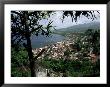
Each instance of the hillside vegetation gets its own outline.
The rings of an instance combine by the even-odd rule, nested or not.
[[[100,29],[100,23],[98,22],[93,22],[85,24],[80,24],[69,27],[65,28],[59,29],[54,30],[53,33],[64,35],[74,33],[82,33],[83,31],[83,34],[86,30],[91,29],[95,30],[93,29],[97,30]]]

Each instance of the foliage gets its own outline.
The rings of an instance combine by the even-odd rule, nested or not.
[[[11,75],[13,77],[30,77],[31,75],[31,74],[30,70],[26,71],[25,71],[22,69],[16,67],[12,67],[11,72],[12,72]]]
[[[19,51],[16,51],[13,47],[11,50],[11,56],[12,54],[11,59],[12,63],[13,63],[19,66],[25,65],[29,62],[28,59],[28,55],[25,49],[23,48],[19,48]]]
[[[49,35],[50,31],[51,33],[50,28],[53,26],[51,25],[52,23],[51,19],[45,28],[45,26],[40,24],[39,21],[43,19],[48,19],[48,18],[52,12],[53,11],[11,11],[11,32],[12,30],[11,34],[12,46],[15,44],[20,44],[24,39],[25,41],[28,33],[29,35],[29,36],[33,34],[35,34],[37,37],[39,32],[40,33],[43,35]]]
[[[88,18],[88,19],[92,19],[92,20],[96,19],[96,14],[95,16],[94,11],[63,11],[63,19],[68,16],[71,16],[73,22],[73,20],[76,22],[79,16],[80,17],[82,15]],[[96,12],[99,13],[99,11]]]
[[[87,53],[91,51],[89,50],[93,50],[93,53],[97,55],[101,54],[100,53],[100,31],[98,28],[97,30],[93,29],[89,29],[84,32],[86,33],[80,34],[79,33],[80,36],[77,35],[77,38],[75,40],[75,44],[74,45],[78,50],[79,51],[84,53],[85,51]]]
[[[87,36],[87,41],[89,45],[89,47],[92,47],[93,49],[93,53],[97,54],[98,56],[100,52],[100,30],[98,30],[88,29],[85,33]]]
[[[77,76],[77,77],[80,76],[95,76],[95,75],[99,76],[100,75],[99,70],[100,72],[99,64],[97,64],[101,61],[97,61],[94,65],[90,60],[86,59],[82,60],[83,61],[75,60],[68,60],[60,59],[58,60],[45,58],[45,59],[42,60],[42,64],[47,68],[51,69],[56,72],[65,73],[66,73],[66,76],[74,76],[72,77]]]
[[[19,48],[16,52],[15,48],[11,48],[11,75],[16,77],[23,76],[30,76],[30,70],[28,69],[26,69],[26,67],[29,68],[29,63],[27,51],[23,48]],[[24,69],[23,70],[23,68],[24,68]],[[26,70],[28,71],[25,71]]]

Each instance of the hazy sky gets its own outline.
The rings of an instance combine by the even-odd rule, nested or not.
[[[62,17],[62,11],[56,11],[55,14],[51,15],[49,19],[47,20],[42,20],[41,19],[40,24],[47,25],[49,20],[50,20],[54,21],[52,23],[53,26],[57,26],[54,28],[58,29],[72,26],[78,24],[80,24],[92,22],[92,20],[87,18],[88,17],[82,16],[80,16],[80,19],[79,17],[77,22],[74,21],[72,22],[71,16],[66,17],[63,22],[62,24],[62,19],[61,21]],[[96,12],[95,13],[95,14],[97,18],[98,19],[96,19],[93,21],[100,22],[100,14]]]

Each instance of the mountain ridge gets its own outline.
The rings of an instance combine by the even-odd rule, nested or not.
[[[72,26],[65,28],[63,28],[55,30],[55,32],[82,32],[88,29],[100,29],[100,22],[92,22],[88,23],[80,24]]]

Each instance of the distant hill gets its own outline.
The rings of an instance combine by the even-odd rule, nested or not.
[[[100,23],[98,22],[90,22],[92,23],[82,24],[76,25],[69,27],[55,30],[54,32],[57,32],[55,33],[60,32],[83,32],[88,29],[100,29]]]

